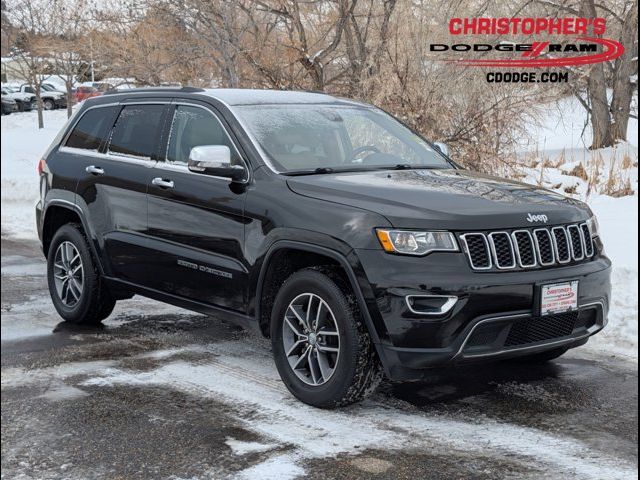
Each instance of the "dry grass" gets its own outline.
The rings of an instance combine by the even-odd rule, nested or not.
[[[622,159],[621,166],[621,168],[626,170],[632,168],[637,167],[637,162],[634,162],[631,157],[628,153],[625,153]]]
[[[568,186],[564,188],[564,192],[568,194],[576,194],[578,185],[576,184],[572,186]]]
[[[589,177],[586,170],[583,165],[584,164],[580,163],[574,167],[571,171],[562,171],[562,174],[570,176],[574,176],[581,179],[585,181],[588,181]]]

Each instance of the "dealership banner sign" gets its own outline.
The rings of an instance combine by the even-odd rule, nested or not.
[[[494,18],[451,18],[448,24],[448,32],[453,37],[463,37],[465,41],[445,43],[434,43],[429,45],[429,51],[448,55],[442,61],[466,67],[522,68],[533,68],[542,69],[579,67],[614,60],[624,53],[624,46],[617,41],[603,37],[606,33],[606,18],[565,17],[561,18],[532,17]],[[568,71],[562,72],[546,72],[540,75],[530,73],[516,76],[519,81],[568,81]],[[491,42],[476,42],[467,40],[476,36],[495,36],[498,40]],[[498,81],[494,71],[487,74],[487,81]],[[528,37],[530,41],[513,41],[513,37],[523,38]],[[558,41],[549,39],[555,36],[559,37]],[[505,78],[503,73],[499,78]]]

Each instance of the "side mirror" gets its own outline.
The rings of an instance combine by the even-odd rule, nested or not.
[[[441,142],[435,142],[433,145],[443,154],[448,157],[449,157],[449,149],[447,145]]]
[[[245,168],[240,165],[232,165],[230,149],[226,146],[222,145],[205,145],[194,147],[191,149],[188,161],[188,169],[192,172],[221,177],[229,178],[234,181],[243,181],[246,176]]]

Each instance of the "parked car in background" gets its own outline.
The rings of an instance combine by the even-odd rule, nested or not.
[[[80,85],[83,87],[92,87],[96,89],[100,92],[102,93],[113,90],[116,90],[116,86],[113,84],[109,82],[102,81],[100,82],[85,82]]]
[[[55,90],[49,91],[42,87],[41,92],[41,97],[43,104],[44,110],[52,110],[58,108],[65,108],[67,105],[66,93]],[[27,84],[23,84],[15,88],[17,88],[19,92],[24,93],[33,94],[35,97],[35,88]]]
[[[49,92],[57,92],[65,94],[67,89],[63,86],[58,85],[48,82],[46,82],[41,85],[42,90]]]
[[[32,110],[35,104],[35,95],[20,92],[10,87],[2,87],[2,95],[12,99],[15,101],[17,107],[17,111],[28,111]]]
[[[2,89],[1,100],[1,114],[6,115],[11,113],[17,109],[17,105],[15,100],[11,98],[6,94],[4,89]]]
[[[73,94],[75,102],[80,102],[90,98],[102,95],[102,92],[98,91],[98,89],[94,87],[81,85],[76,88]]]

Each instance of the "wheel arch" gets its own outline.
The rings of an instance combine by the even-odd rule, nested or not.
[[[47,257],[50,244],[56,231],[62,226],[69,223],[79,223],[88,239],[89,246],[95,259],[101,274],[104,272],[100,260],[94,241],[92,240],[91,231],[83,211],[79,206],[69,201],[58,199],[52,199],[47,204],[43,214],[42,227],[42,246],[45,257]]]
[[[255,318],[259,328],[263,335],[268,336],[268,332],[270,320],[270,309],[266,311],[266,307],[273,304],[273,300],[278,289],[274,291],[265,291],[265,286],[269,287],[268,276],[273,270],[273,261],[278,259],[278,255],[288,254],[292,252],[299,252],[304,255],[313,255],[312,259],[322,259],[329,260],[328,264],[338,266],[344,274],[346,280],[354,293],[366,327],[377,350],[380,340],[369,310],[363,293],[360,287],[355,273],[346,256],[335,250],[321,246],[297,241],[281,240],[271,245],[264,257],[261,267],[256,288],[255,305]],[[317,265],[315,261],[308,265]]]

